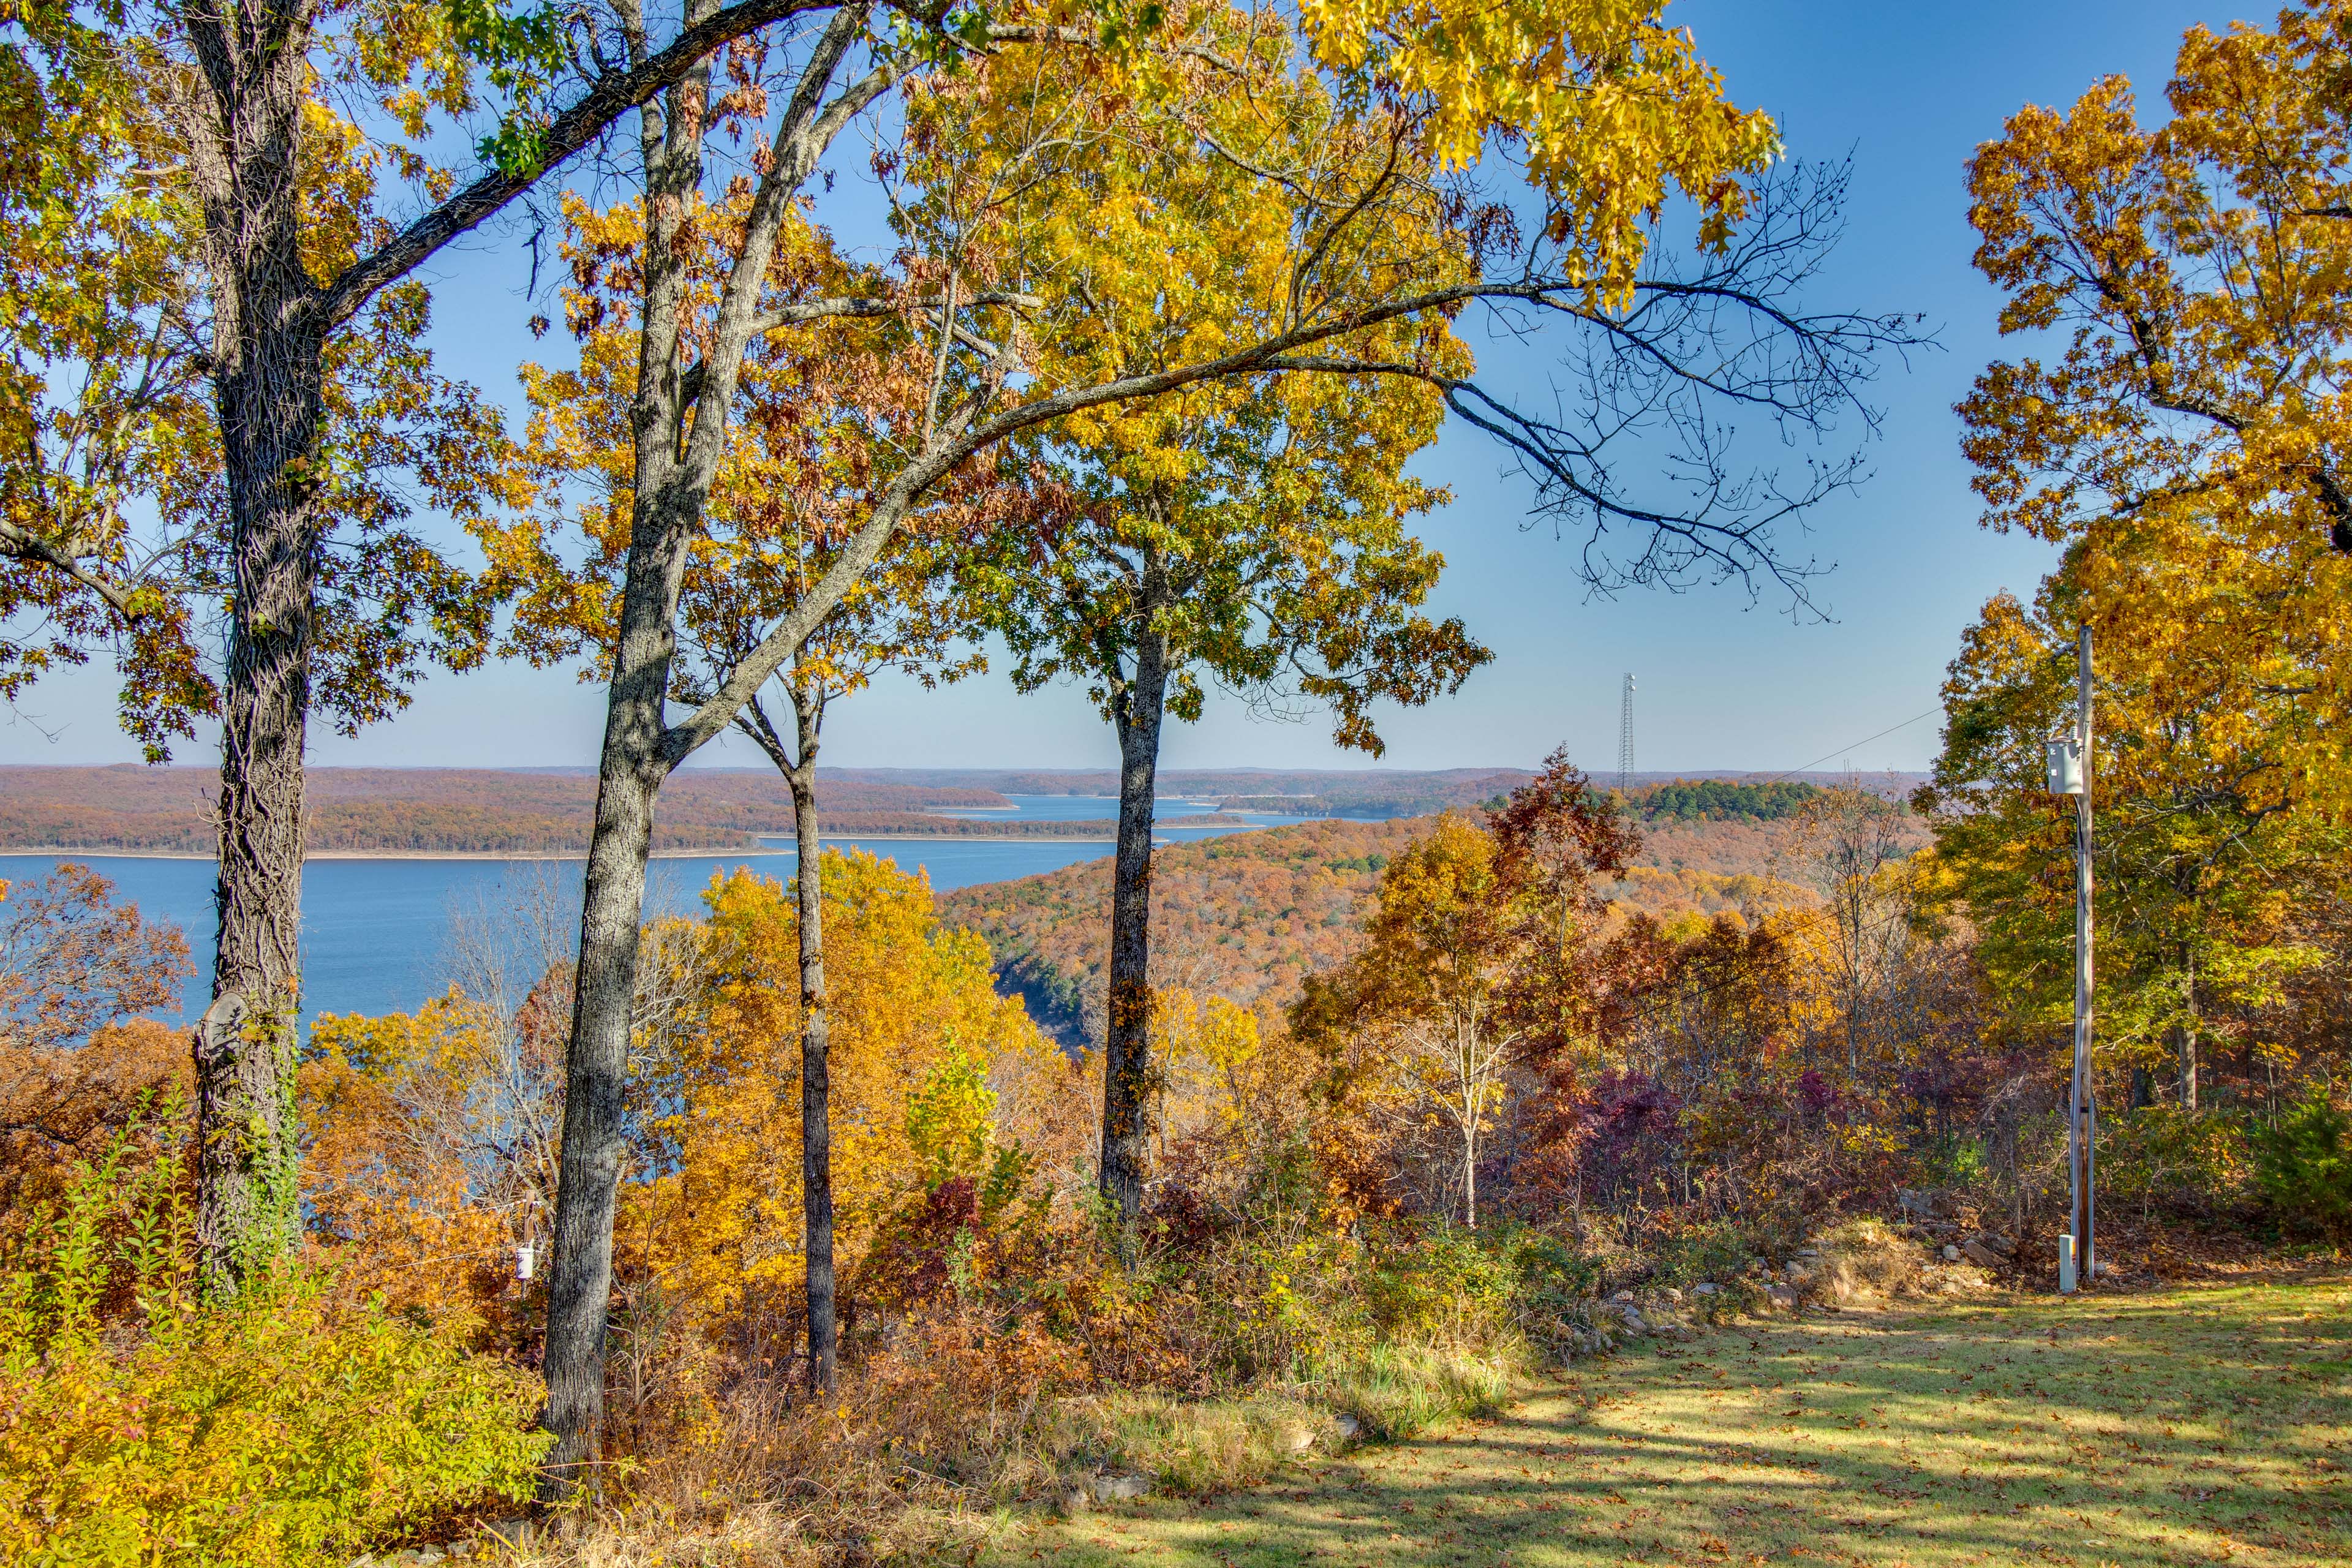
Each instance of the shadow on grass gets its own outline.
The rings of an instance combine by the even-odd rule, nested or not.
[[[2341,1280],[2058,1301],[2029,1300],[1751,1325],[1580,1371],[1497,1419],[1459,1426],[1449,1437],[1302,1467],[1276,1485],[1200,1508],[1167,1500],[1037,1530],[999,1548],[1002,1562],[1361,1565],[1805,1563],[1931,1565],[2032,1562],[2140,1568],[2202,1562],[2279,1567],[2352,1561],[2352,1289]]]

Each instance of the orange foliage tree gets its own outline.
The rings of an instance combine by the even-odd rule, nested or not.
[[[184,938],[174,925],[143,920],[135,905],[116,905],[110,880],[85,866],[66,862],[37,884],[0,884],[0,1209],[19,1219],[37,1202],[57,1195],[58,1179],[78,1160],[90,1159],[155,1096],[185,1088],[190,1076],[184,1037],[147,1013],[179,1011],[181,982],[193,972]]]
[[[740,869],[709,889],[697,1021],[645,1079],[648,1183],[631,1195],[622,1229],[624,1270],[681,1311],[680,1330],[754,1366],[788,1360],[807,1264],[800,1181],[802,1032],[797,901],[784,884]],[[970,933],[939,928],[928,881],[867,854],[824,852],[835,1194],[841,1274],[854,1279],[880,1225],[914,1191],[985,1168],[1028,1138],[1067,1143],[1059,1123],[1078,1102],[1079,1071],[1030,1026],[1019,1004],[995,994],[986,946]],[[997,1082],[1035,1122],[1000,1127]],[[853,1299],[844,1319],[854,1332],[858,1313]]]

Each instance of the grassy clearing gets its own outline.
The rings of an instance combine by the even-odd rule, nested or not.
[[[1590,1366],[1488,1420],[1459,1425],[1444,1438],[1292,1467],[1270,1487],[1203,1506],[1161,1498],[1001,1535],[990,1562],[1070,1568],[1135,1561],[1234,1568],[1417,1568],[1417,1564],[1509,1564],[1834,1563],[1923,1568],[2022,1562],[2136,1568],[2202,1562],[2266,1568],[2352,1561],[2352,1283],[2339,1279],[2111,1296],[2064,1304],[2044,1298],[1750,1324]]]

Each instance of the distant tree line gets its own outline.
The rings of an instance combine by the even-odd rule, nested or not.
[[[308,851],[428,854],[579,853],[586,849],[590,825],[584,814],[395,799],[314,801],[306,813],[305,841]],[[198,804],[165,810],[127,810],[104,805],[43,802],[12,804],[0,822],[0,848],[210,853],[215,848],[213,822]],[[912,811],[843,812],[827,818],[825,837],[896,837],[1102,839],[1109,830],[1108,822],[961,817]],[[656,826],[652,848],[669,851],[754,849],[766,838],[793,837],[792,821],[723,806],[704,810],[689,800],[686,807]],[[1212,814],[1186,819],[1196,826],[1243,826],[1242,819]]]
[[[1633,799],[1633,808],[1647,821],[1738,820],[1778,821],[1800,816],[1810,804],[1823,793],[1818,785],[1794,782],[1748,784],[1719,780],[1678,780],[1637,793]]]

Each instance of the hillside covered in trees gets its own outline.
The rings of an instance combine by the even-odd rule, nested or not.
[[[1223,809],[1309,816],[1376,817],[1425,816],[1441,810],[1488,804],[1535,775],[1518,768],[1465,768],[1445,770],[1160,770],[1156,776],[1160,795],[1216,800]],[[1644,820],[1783,820],[1796,814],[1826,786],[1848,782],[1844,775],[1802,773],[1756,783],[1753,775],[1728,773],[1680,774],[1644,773],[1633,774],[1627,796]],[[863,783],[992,789],[1010,795],[1117,795],[1119,777],[1111,771],[1025,771],[968,769],[845,770],[827,777]],[[1862,778],[1861,785],[1897,797],[1925,782],[1925,774],[1885,773]]]
[[[1160,769],[1156,775],[1159,795],[1195,800],[1215,800],[1223,809],[1307,816],[1386,817],[1421,815],[1485,801],[1532,776],[1523,768],[1464,768],[1423,771],[1383,769],[1312,770],[1223,769]],[[991,789],[1008,795],[1055,795],[1117,797],[1119,774],[1107,770],[875,769],[843,771],[838,776],[846,781]]]
[[[1294,995],[1304,976],[1329,966],[1358,940],[1360,921],[1390,860],[1433,828],[1434,816],[1372,821],[1325,820],[1161,848],[1154,856],[1152,983],[1214,994],[1252,1006]],[[940,898],[941,919],[987,939],[1005,988],[1022,994],[1039,1021],[1067,1044],[1099,1043],[1106,992],[1110,871],[1108,861],[1092,861],[1045,874],[960,889]],[[1642,847],[1622,878],[1601,883],[1601,895],[1619,916],[1713,915],[1814,902],[1804,825],[1786,816],[1770,819],[1675,820],[1645,829]],[[1925,827],[1906,818],[1899,840],[1906,854],[1927,841]]]
[[[320,853],[567,854],[586,848],[596,781],[587,770],[315,768],[309,771],[305,816],[307,848]],[[215,847],[219,778],[213,768],[123,766],[106,767],[0,766],[0,849],[56,848],[205,855]],[[1108,833],[1108,821],[1067,821],[1013,816],[1011,795],[1116,795],[1117,775],[1076,771],[823,769],[817,790],[824,833],[878,837],[1096,839]],[[1188,818],[1192,826],[1240,826],[1236,812],[1371,819],[1418,816],[1488,802],[1529,776],[1523,770],[1466,769],[1447,771],[1171,772],[1160,775],[1161,795],[1218,801],[1220,814]],[[680,772],[665,789],[653,847],[665,851],[744,849],[793,832],[793,804],[784,781],[771,769],[693,769]],[[1820,786],[1801,781],[1757,785],[1724,780],[1675,780],[1637,786],[1632,800],[1646,822],[1786,821]]]
[[[1633,805],[1645,821],[1739,820],[1780,821],[1798,815],[1822,793],[1819,785],[1800,782],[1753,784],[1715,779],[1678,780],[1634,790]]]
[[[1359,910],[1391,858],[1427,826],[1427,818],[1373,822],[1320,821],[1159,849],[1154,856],[1152,966],[1155,983],[1215,994],[1246,1005],[1288,996],[1307,973],[1336,962],[1353,942]],[[1004,988],[1021,994],[1038,1021],[1067,1044],[1101,1039],[1112,868],[1098,859],[1047,874],[960,889],[940,899],[942,923],[971,930],[987,941]]]
[[[309,772],[304,826],[307,847],[317,852],[438,853],[577,853],[586,848],[592,825],[596,777],[582,770],[398,769],[320,768]],[[0,848],[119,849],[210,855],[215,847],[219,776],[211,768],[119,766],[100,768],[0,767]],[[1102,824],[960,816],[945,813],[1005,809],[1012,804],[996,789],[832,776],[821,778],[824,832],[884,837],[1088,838],[1104,835]],[[653,846],[659,850],[755,848],[762,838],[793,835],[793,807],[786,784],[771,769],[682,771],[666,791]]]

